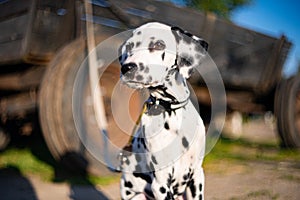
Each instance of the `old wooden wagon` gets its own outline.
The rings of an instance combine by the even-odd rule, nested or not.
[[[157,21],[178,26],[194,34],[206,39],[210,44],[209,53],[218,67],[223,79],[226,89],[228,111],[239,111],[245,113],[263,113],[267,111],[273,111],[277,117],[278,131],[284,145],[291,147],[300,147],[300,134],[299,115],[300,107],[299,94],[300,80],[298,76],[291,77],[287,80],[282,77],[282,68],[291,44],[284,36],[277,38],[246,29],[210,14],[206,14],[187,8],[181,8],[165,2],[147,0],[143,1],[133,0],[120,1],[114,0],[94,0],[88,1],[94,10],[87,14],[83,1],[79,0],[0,0],[0,87],[1,93],[0,108],[1,112],[0,143],[3,147],[12,133],[7,133],[5,128],[7,119],[18,117],[25,117],[29,113],[38,112],[44,138],[54,158],[73,168],[83,169],[93,173],[103,174],[109,171],[86,149],[78,135],[72,112],[72,98],[75,79],[80,65],[87,55],[86,38],[86,23],[93,21],[95,41],[98,43],[111,36],[150,21]],[[101,85],[105,90],[104,101],[108,123],[107,127],[109,134],[113,133],[118,135],[113,137],[119,145],[125,144],[128,137],[122,135],[122,131],[116,128],[115,123],[111,116],[110,97],[113,83],[117,83],[119,76],[118,66],[112,66],[107,69],[101,79]],[[97,132],[93,108],[89,103],[90,92],[88,87],[89,77],[87,76],[81,87],[84,111],[82,115],[88,126],[83,128],[87,132]],[[192,82],[201,106],[209,106],[210,100],[205,84],[200,80]],[[137,117],[139,109],[133,107],[131,111],[132,115]]]

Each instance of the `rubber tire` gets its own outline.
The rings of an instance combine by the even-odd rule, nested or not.
[[[282,146],[290,148],[300,148],[300,76],[296,76],[286,80],[282,81],[277,89],[275,96],[275,114],[277,118],[277,125],[279,134],[282,140]]]
[[[72,113],[72,101],[73,87],[77,71],[79,70],[80,65],[86,56],[86,48],[84,39],[79,39],[69,44],[60,51],[56,55],[49,65],[40,87],[39,104],[39,117],[43,135],[49,149],[53,156],[57,161],[61,162],[70,169],[77,172],[86,173],[90,173],[98,175],[107,175],[111,173],[103,164],[95,159],[85,148],[81,142],[77,134]],[[88,82],[86,88],[88,88]]]

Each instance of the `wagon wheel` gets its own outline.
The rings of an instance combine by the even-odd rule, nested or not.
[[[86,55],[86,50],[85,42],[82,38],[71,43],[60,51],[48,66],[48,70],[45,74],[40,90],[39,108],[40,122],[45,140],[49,148],[55,159],[62,162],[70,168],[75,169],[85,170],[94,174],[101,175],[109,173],[109,170],[101,162],[97,160],[89,153],[80,140],[75,127],[74,119],[72,113],[72,100],[73,88],[76,75]],[[88,103],[90,94],[88,79],[88,77],[86,77],[85,85],[81,87],[83,91],[78,92],[82,94],[83,103],[86,107],[82,113],[84,116],[86,127],[86,132],[94,134],[99,134],[99,129],[96,125],[92,104]],[[109,80],[117,79],[118,81],[119,75],[113,76],[109,75]],[[113,127],[112,123],[108,123],[108,128]],[[120,140],[124,138],[119,135]],[[114,131],[114,135],[117,135]]]
[[[283,145],[287,147],[300,148],[300,79],[299,75],[294,77],[287,80],[283,81],[277,89],[275,103],[275,113],[277,117],[277,121],[278,131],[283,143]]]

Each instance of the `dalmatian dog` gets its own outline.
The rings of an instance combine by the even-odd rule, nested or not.
[[[204,175],[202,167],[202,163],[205,153],[205,127],[197,111],[190,100],[190,93],[186,79],[190,77],[194,67],[200,64],[202,59],[207,53],[208,44],[203,40],[177,27],[173,27],[160,23],[152,22],[142,25],[134,30],[131,37],[120,47],[120,55],[119,60],[121,67],[121,81],[131,88],[139,89],[146,88],[149,92],[149,97],[144,106],[145,108],[135,132],[128,146],[121,151],[120,158],[122,174],[121,183],[121,196],[123,200],[150,199],[166,200],[171,199],[203,199],[204,185]]]

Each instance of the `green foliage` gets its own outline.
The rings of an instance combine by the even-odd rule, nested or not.
[[[223,17],[227,19],[230,19],[231,14],[237,9],[251,4],[252,2],[252,0],[184,0],[184,1],[187,6],[195,8],[201,10],[205,12],[210,12],[214,13],[218,16]]]

